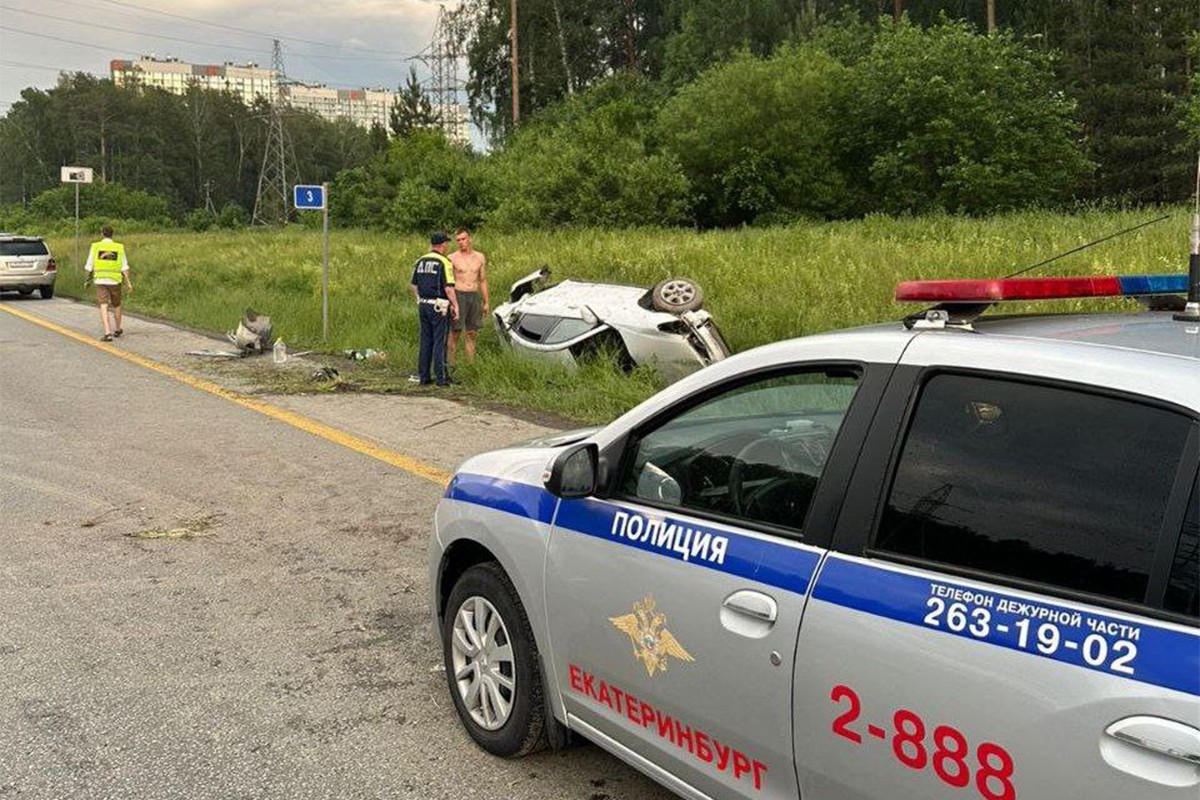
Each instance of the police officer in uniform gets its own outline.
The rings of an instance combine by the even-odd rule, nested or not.
[[[453,265],[445,254],[449,238],[444,232],[434,232],[431,237],[431,250],[416,261],[411,281],[411,288],[418,303],[419,321],[419,359],[418,368],[420,383],[424,386],[436,381],[437,385],[444,386],[450,383],[446,362],[446,347],[450,321],[458,316]]]

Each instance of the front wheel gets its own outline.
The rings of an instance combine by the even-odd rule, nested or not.
[[[525,612],[511,581],[497,563],[485,563],[470,568],[461,576],[451,592],[442,627],[442,637],[446,672],[451,695],[462,723],[476,743],[492,754],[507,758],[520,757],[536,750],[546,741],[546,718],[537,647]]]

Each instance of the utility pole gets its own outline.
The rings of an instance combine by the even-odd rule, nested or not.
[[[989,36],[994,34],[996,31],[996,15],[995,17],[996,8],[995,4],[996,0],[986,0],[987,32]]]
[[[517,23],[517,0],[510,0],[510,14],[511,20],[510,35],[512,98],[512,124],[514,128],[518,124],[520,115],[519,104],[519,77],[518,56],[519,58]]]

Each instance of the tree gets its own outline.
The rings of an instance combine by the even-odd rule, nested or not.
[[[417,77],[415,68],[411,67],[406,83],[399,88],[390,112],[390,129],[393,136],[403,138],[409,137],[416,131],[436,127],[439,121],[426,94]]]
[[[946,22],[926,30],[906,22],[885,24],[866,57],[851,68],[835,99],[835,130],[840,163],[857,193],[860,212],[916,213],[935,209],[965,213],[983,213],[1066,200],[1091,168],[1079,144],[1078,126],[1072,117],[1076,105],[1054,86],[1053,56],[1024,46],[1008,33],[982,37],[964,23]]]
[[[669,27],[672,32],[666,37],[663,76],[671,85],[681,85],[696,78],[705,68],[725,60],[741,50],[759,56],[769,55],[784,40],[801,14],[801,3],[797,0],[672,0]]]
[[[59,186],[59,167],[67,163],[94,167],[99,182],[117,183],[167,198],[172,215],[179,216],[187,209],[206,206],[208,199],[217,209],[229,203],[253,208],[264,139],[261,118],[269,107],[261,101],[248,108],[235,94],[191,87],[182,96],[146,86],[115,86],[112,81],[83,74],[64,74],[51,90],[26,89],[0,121],[0,200],[25,202],[43,190]],[[345,120],[330,121],[304,114],[289,116],[287,122],[305,175],[319,181],[331,179],[338,170],[366,163],[380,148],[378,141],[373,145],[369,133]]]
[[[1103,0],[1099,2],[1046,3],[1042,23],[1049,34],[1045,37],[1049,44],[1064,51],[1060,77],[1078,103],[1080,120],[1098,166],[1086,190],[1093,197],[1122,197],[1140,202],[1175,201],[1188,192],[1190,167],[1179,158],[1179,148],[1187,133],[1180,125],[1187,88],[1187,33],[1196,29],[1197,11],[1195,0],[1163,0],[1146,4]]]
[[[844,183],[835,165],[832,143],[832,102],[836,86],[845,79],[846,69],[828,55],[812,48],[792,47],[767,60],[744,54],[732,61],[708,70],[694,83],[686,86],[662,108],[657,127],[663,147],[678,157],[694,187],[697,219],[703,225],[734,225],[754,222],[762,217],[778,219],[799,216],[835,216],[847,207]]]
[[[464,225],[477,226],[490,206],[478,158],[466,148],[449,142],[440,130],[417,130],[409,136],[393,138],[387,152],[363,166],[339,171],[330,194],[331,215],[338,224],[421,232]]]
[[[520,128],[487,167],[492,185],[504,189],[495,191],[496,207],[487,217],[489,224],[507,228],[536,227],[571,224],[612,226],[671,225],[683,223],[688,217],[688,182],[678,161],[671,154],[654,152],[647,144],[648,129],[662,97],[654,87],[637,76],[625,74],[616,76],[549,109],[531,123]]]

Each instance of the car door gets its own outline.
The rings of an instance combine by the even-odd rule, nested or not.
[[[562,501],[553,527],[546,564],[546,603],[553,663],[571,726],[689,796],[795,798],[798,792],[792,763],[790,706],[792,657],[811,576],[823,552],[851,463],[865,432],[885,368],[848,364],[813,364],[738,377],[666,410],[632,432],[615,447],[620,461],[609,497]]]
[[[1200,646],[1196,627],[1198,462],[1200,435],[1194,413],[1147,399],[1074,385],[1002,375],[927,369],[912,378],[915,400],[904,417],[896,412],[911,387],[896,385],[865,445],[831,552],[816,579],[799,639],[795,702],[798,777],[805,800],[1004,798],[1194,800],[1200,780]]]

